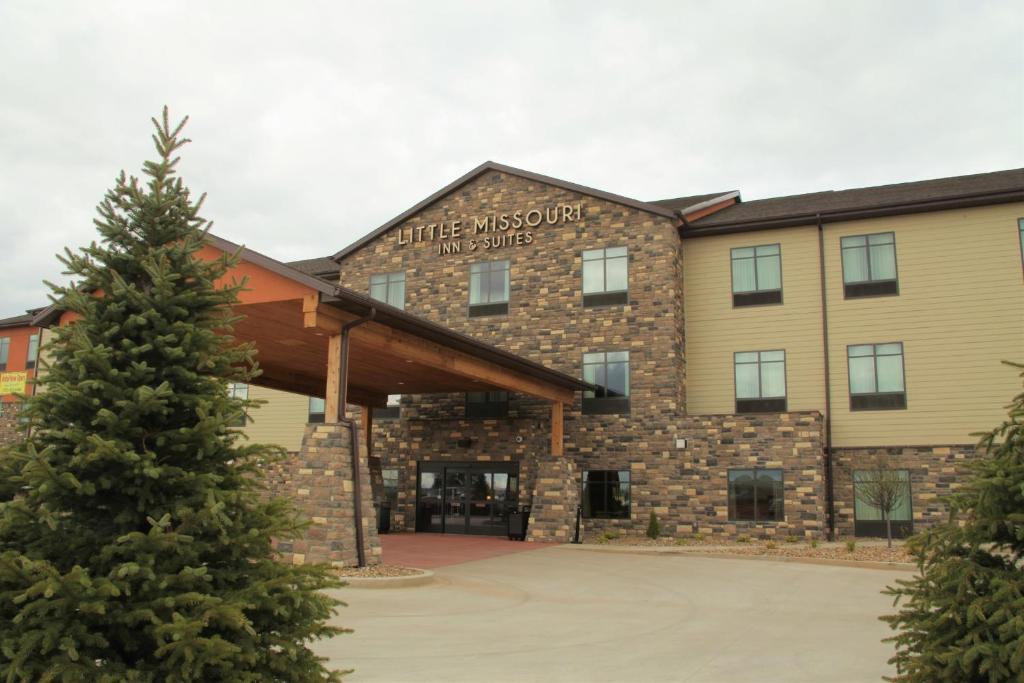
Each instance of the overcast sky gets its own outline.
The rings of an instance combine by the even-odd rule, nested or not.
[[[94,208],[121,168],[134,174],[152,153],[149,120],[166,102],[174,115],[191,115],[182,173],[193,191],[210,193],[205,212],[218,234],[282,260],[329,255],[487,159],[640,199],[739,189],[745,199],[1024,167],[1024,2],[720,2],[582,2],[430,3],[56,2],[1,0],[0,5],[0,224],[5,246],[0,318],[46,303],[42,280],[61,277],[54,252],[92,240]]]

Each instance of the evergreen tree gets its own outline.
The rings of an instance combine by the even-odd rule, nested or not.
[[[914,579],[897,581],[898,586],[885,592],[906,603],[897,614],[881,617],[899,633],[888,640],[896,643],[897,651],[891,662],[897,665],[898,675],[891,680],[907,683],[955,683],[1024,681],[1024,393],[1020,393],[1011,402],[1007,419],[980,441],[986,456],[973,463],[971,478],[959,492],[950,497],[950,522],[933,528],[911,539],[908,544],[918,560],[920,572]]]
[[[652,509],[649,516],[649,520],[646,532],[647,536],[652,539],[657,539],[660,535],[660,524],[655,512]]]
[[[339,680],[307,646],[310,641],[342,632],[325,624],[339,603],[318,591],[339,585],[327,566],[291,566],[275,561],[270,538],[294,538],[303,528],[284,501],[262,501],[262,467],[283,455],[277,448],[243,443],[235,424],[247,405],[226,393],[227,382],[247,382],[258,374],[253,347],[231,339],[232,305],[242,285],[216,286],[235,261],[230,255],[210,262],[196,258],[209,226],[198,214],[203,197],[194,202],[175,170],[184,122],[171,128],[166,108],[153,136],[160,159],[144,164],[145,183],[121,174],[98,208],[99,242],[60,258],[75,282],[66,288],[53,285],[55,307],[78,316],[74,323],[56,330],[39,391],[27,404],[32,437],[0,455],[0,653],[0,679],[7,681],[312,681]]]

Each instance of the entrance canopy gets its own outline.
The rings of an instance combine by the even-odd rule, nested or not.
[[[234,327],[237,339],[254,342],[263,374],[252,383],[276,389],[326,398],[328,422],[334,409],[343,414],[338,405],[331,407],[337,394],[344,392],[347,403],[368,406],[386,406],[387,394],[503,390],[529,395],[551,402],[561,418],[562,405],[573,401],[575,391],[591,388],[587,383],[420,318],[356,292],[300,272],[270,258],[211,235],[200,257],[213,259],[224,253],[238,254],[240,262],[226,277],[232,279],[247,278],[248,283],[235,310],[246,317]],[[343,337],[348,336],[347,365],[342,355]],[[347,375],[347,385],[343,387],[342,376]]]

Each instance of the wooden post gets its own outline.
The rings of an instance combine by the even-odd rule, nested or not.
[[[372,415],[373,407],[366,405],[360,406],[361,418],[361,424],[364,436],[368,458],[372,456],[373,441],[372,436]]]
[[[344,415],[344,406],[339,406],[341,377],[341,334],[329,336],[327,383],[325,397],[325,423],[338,423]]]
[[[556,401],[551,403],[551,455],[557,457],[563,456],[564,452],[563,446],[564,436],[563,403]]]

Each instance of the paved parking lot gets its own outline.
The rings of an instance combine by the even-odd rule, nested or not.
[[[338,594],[349,604],[336,619],[337,623],[355,629],[355,633],[318,644],[316,649],[339,668],[355,668],[351,681],[531,681],[844,682],[878,681],[887,672],[891,646],[880,642],[890,631],[876,616],[891,611],[891,600],[878,592],[905,572],[736,559],[614,554],[557,546],[437,568],[438,582],[425,586],[392,590],[343,588]]]

